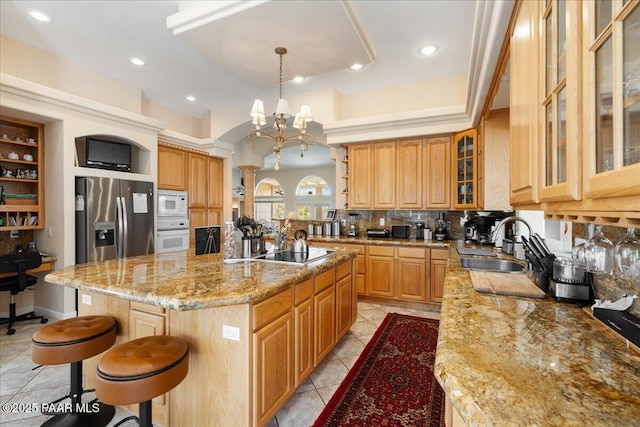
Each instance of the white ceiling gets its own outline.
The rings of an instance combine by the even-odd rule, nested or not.
[[[152,101],[182,113],[198,117],[212,108],[246,104],[248,112],[254,98],[277,99],[278,58],[272,49],[282,45],[290,51],[284,58],[284,95],[332,87],[342,93],[352,93],[464,74],[473,75],[474,45],[487,30],[483,25],[496,17],[476,16],[486,12],[488,8],[478,7],[489,0],[340,1],[336,0],[212,1],[68,1],[46,0],[42,1],[2,0],[0,4],[0,30],[2,34],[141,88],[144,96]],[[29,8],[40,9],[54,20],[46,24],[32,19],[24,12]],[[441,49],[429,58],[418,54],[418,48],[425,43],[435,43]],[[497,21],[508,22],[514,0],[493,0],[505,4]],[[127,61],[132,56],[143,58],[147,65],[138,68]],[[352,62],[361,62],[366,66],[358,72],[346,68]],[[300,85],[289,80],[297,73],[308,77]],[[191,103],[184,98],[190,93],[198,99]]]

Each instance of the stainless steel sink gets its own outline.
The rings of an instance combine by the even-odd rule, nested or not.
[[[524,269],[524,266],[515,262],[507,260],[492,259],[472,258],[461,258],[461,264],[464,269],[506,273],[523,273]]]

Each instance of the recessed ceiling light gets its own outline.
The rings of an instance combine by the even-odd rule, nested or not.
[[[45,22],[47,23],[52,21],[52,19],[47,15],[43,12],[39,10],[30,8],[25,11],[33,18],[41,22]]]
[[[295,76],[293,79],[294,82],[299,83],[305,80],[305,77],[303,76]]]
[[[434,44],[428,44],[423,46],[419,49],[419,53],[423,55],[430,55],[434,53],[438,50],[438,46]]]
[[[363,68],[363,64],[357,63],[355,63],[349,67],[351,68],[349,69],[354,70],[359,70]]]
[[[185,97],[188,101],[193,102],[196,100],[196,97],[192,95],[188,95]]]
[[[136,65],[141,66],[145,65],[145,61],[139,58],[135,57],[130,57],[129,60],[132,64]]]

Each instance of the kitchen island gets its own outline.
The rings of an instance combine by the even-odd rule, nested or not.
[[[171,392],[153,400],[154,423],[175,426],[199,425],[258,426],[267,424],[279,409],[347,331],[356,317],[356,298],[352,278],[353,261],[358,251],[341,249],[329,256],[305,265],[294,265],[256,261],[246,261],[230,264],[224,263],[221,254],[195,256],[189,252],[177,252],[141,256],[73,266],[48,274],[45,281],[78,289],[79,315],[103,314],[115,317],[118,325],[117,344],[146,335],[165,334],[185,337],[190,345],[190,364],[188,377]],[[92,388],[98,356],[83,362],[87,388]]]
[[[453,425],[496,426],[640,426],[640,354],[625,345],[624,341],[578,306],[553,300],[504,296],[476,292],[473,288],[469,272],[460,267],[460,257],[452,244],[445,283],[435,367],[435,375],[448,397],[449,413],[453,415]]]

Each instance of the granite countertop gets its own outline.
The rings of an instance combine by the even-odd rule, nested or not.
[[[460,267],[460,257],[452,244],[445,284],[435,365],[435,376],[467,425],[488,426],[640,426],[640,354],[626,346],[623,340],[576,305],[557,302],[553,300],[503,296],[476,292],[473,288],[469,273]]]
[[[360,250],[341,249],[334,254],[303,266],[255,261],[246,261],[230,264],[224,263],[222,254],[195,255],[190,251],[146,255],[71,266],[49,273],[44,277],[47,282],[160,306],[180,311],[200,309],[219,306],[249,303],[263,299],[280,291],[291,285],[311,277],[315,274],[356,256]]]

